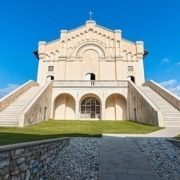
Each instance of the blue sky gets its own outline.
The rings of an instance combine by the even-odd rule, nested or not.
[[[123,37],[133,41],[139,40],[143,40],[145,44],[145,48],[149,51],[149,55],[146,57],[144,62],[146,79],[152,79],[163,84],[166,87],[180,95],[180,37],[180,0],[110,0],[66,0],[68,1],[54,0],[0,0],[0,75],[0,96],[8,92],[12,89],[30,79],[36,79],[37,67],[38,62],[32,52],[37,49],[37,45],[38,41],[43,40],[48,41],[53,40],[59,37],[59,31],[62,29],[70,29],[82,25],[89,18],[88,13],[91,9],[94,13],[93,18],[100,25],[113,29],[121,29],[123,33]]]

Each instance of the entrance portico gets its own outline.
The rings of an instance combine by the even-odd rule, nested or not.
[[[52,110],[54,111],[52,114],[52,118],[57,120],[59,119],[74,120],[82,120],[84,119],[89,120],[125,120],[127,117],[127,105],[126,101],[127,95],[127,89],[128,81],[93,81],[94,83],[93,85],[91,81],[53,81],[53,101]]]

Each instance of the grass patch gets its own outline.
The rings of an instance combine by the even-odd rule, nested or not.
[[[149,133],[161,129],[158,127],[154,126],[150,126],[133,122],[131,121],[76,121],[72,120],[72,121],[67,120],[61,121],[49,120],[49,121],[29,126],[22,128],[0,128],[0,145],[5,144],[9,144],[23,142],[39,140],[51,138],[64,137],[101,137],[102,133],[119,134],[140,134]]]
[[[180,140],[180,134],[175,137],[177,138],[175,139]]]

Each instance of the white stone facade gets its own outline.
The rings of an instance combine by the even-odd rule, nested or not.
[[[97,25],[95,21],[90,20],[83,26],[69,31],[65,30],[61,30],[60,38],[54,41],[47,43],[43,41],[39,42],[38,52],[39,64],[37,82],[42,85],[46,84],[50,80],[54,80],[52,95],[52,107],[51,118],[56,119],[85,119],[83,118],[94,119],[122,120],[128,118],[127,105],[127,89],[128,85],[127,80],[130,79],[138,85],[142,85],[144,82],[144,77],[143,58],[145,54],[143,43],[142,41],[132,42],[122,38],[122,34],[120,30],[111,30],[98,25]],[[83,109],[82,104],[83,98],[93,98],[98,100],[100,104],[100,109],[98,107],[89,107],[91,112],[95,108],[98,113],[93,114],[94,112],[88,116],[86,112],[84,116],[82,113]],[[85,111],[89,110],[88,104]],[[93,99],[90,103],[94,103]]]

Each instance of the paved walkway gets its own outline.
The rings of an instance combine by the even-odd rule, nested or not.
[[[180,135],[180,127],[167,127],[167,128],[157,131],[151,133],[146,135],[146,136],[151,137],[174,137],[178,135],[179,133]]]
[[[164,129],[163,129],[147,134],[102,134],[105,136],[120,137],[163,137],[161,138],[165,137],[170,138],[177,136],[179,133],[180,135],[180,127],[168,127]]]
[[[100,154],[99,178],[99,180],[159,180],[159,178],[146,158],[143,152],[142,153],[137,145],[135,140],[133,140],[133,137],[145,137],[143,138],[150,137],[174,137],[179,134],[180,134],[180,127],[169,127],[152,133],[146,134],[107,134],[109,135],[104,134],[102,138]]]
[[[154,171],[152,167],[146,158],[144,154],[140,150],[133,139],[134,138],[126,137],[125,138],[121,137],[103,136],[102,138],[100,156],[99,176],[99,180],[159,180],[159,178]]]

